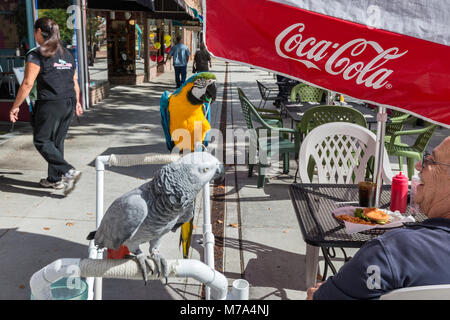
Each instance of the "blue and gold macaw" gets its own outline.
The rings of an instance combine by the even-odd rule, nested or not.
[[[180,152],[187,149],[194,151],[195,146],[199,142],[206,146],[208,142],[208,132],[211,128],[210,122],[210,105],[216,100],[216,76],[208,72],[202,72],[193,75],[183,83],[183,85],[171,94],[166,90],[161,97],[160,104],[161,120],[166,140],[167,146],[170,152],[176,147]],[[180,243],[183,247],[183,257],[187,259],[189,252],[190,244],[193,228],[193,219],[181,226]],[[178,129],[185,129],[189,136],[183,135],[175,131]]]

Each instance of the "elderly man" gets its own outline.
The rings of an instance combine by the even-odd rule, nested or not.
[[[431,155],[425,155],[422,161],[416,164],[421,183],[417,190],[416,202],[429,219],[417,224],[388,232],[364,245],[349,262],[344,265],[335,276],[313,288],[308,289],[307,300],[344,299],[376,299],[388,292],[400,288],[429,285],[450,284],[450,137],[447,137],[439,146],[434,149]]]

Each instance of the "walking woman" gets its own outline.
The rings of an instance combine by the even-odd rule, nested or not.
[[[193,64],[193,73],[204,72],[208,72],[210,67],[212,67],[211,62],[211,57],[205,46],[203,42],[200,45],[200,50],[198,50],[195,54]],[[208,66],[209,63],[209,68]]]
[[[27,52],[24,79],[10,112],[10,122],[18,121],[19,108],[32,89],[35,81],[37,81],[37,98],[32,112],[33,142],[37,150],[48,163],[48,177],[43,179],[39,183],[42,187],[58,189],[64,189],[64,195],[69,194],[74,188],[81,175],[80,171],[74,169],[64,158],[64,142],[74,111],[80,116],[83,112],[82,107],[78,100],[80,92],[77,79],[74,59],[70,52],[61,45],[59,27],[52,19],[43,17],[37,20],[34,26],[34,37],[40,46]]]

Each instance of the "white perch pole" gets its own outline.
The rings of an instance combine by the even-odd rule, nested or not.
[[[53,296],[50,288],[51,284],[65,277],[71,278],[87,277],[138,280],[143,280],[141,271],[136,261],[128,259],[119,260],[77,259],[67,258],[57,260],[38,271],[30,278],[30,288],[35,299],[40,300],[52,300]],[[211,291],[211,298],[217,300],[226,300],[228,291],[228,281],[223,274],[197,260],[187,259],[179,260],[167,260],[167,264],[169,277],[177,277],[181,278],[190,277],[206,285]],[[241,292],[229,294],[232,297],[248,297],[248,292],[243,294]],[[148,279],[159,279],[156,274],[151,274],[150,270],[148,274]],[[148,260],[155,270],[157,268],[153,260]],[[248,290],[248,285],[246,289],[241,287],[239,290]]]

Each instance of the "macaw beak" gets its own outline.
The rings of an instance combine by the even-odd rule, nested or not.
[[[204,96],[206,101],[205,102],[211,103],[215,101],[216,99],[217,89],[215,83],[216,82],[213,82],[207,87],[206,92]]]

